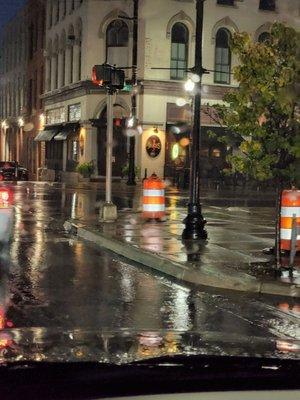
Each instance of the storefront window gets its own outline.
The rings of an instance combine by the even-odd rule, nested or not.
[[[216,149],[216,148],[212,150],[212,157],[216,158],[220,158],[221,157],[221,153],[220,149]]]
[[[76,141],[72,141],[72,151],[71,158],[72,160],[77,162],[79,158],[79,141],[75,140]]]
[[[68,107],[68,119],[70,122],[73,121],[79,121],[81,118],[81,104],[79,103],[75,104],[73,104]]]

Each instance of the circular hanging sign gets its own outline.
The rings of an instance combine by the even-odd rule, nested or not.
[[[148,155],[153,158],[157,157],[160,154],[162,145],[161,146],[161,141],[157,135],[153,135],[149,137],[146,142],[146,150]]]

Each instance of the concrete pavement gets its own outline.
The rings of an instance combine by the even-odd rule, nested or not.
[[[7,256],[0,257],[0,273],[8,271],[7,279],[0,278],[0,311],[3,325],[0,331],[1,348],[0,361],[96,361],[111,359],[120,361],[120,353],[127,361],[149,356],[149,351],[155,350],[154,356],[169,354],[167,350],[183,353],[197,350],[200,354],[240,355],[266,355],[270,357],[299,357],[299,301],[276,296],[259,296],[247,293],[201,290],[194,286],[176,282],[139,264],[128,263],[105,250],[65,233],[62,224],[71,217],[80,220],[82,225],[96,219],[95,200],[98,195],[102,198],[103,192],[97,193],[93,190],[65,188],[58,184],[52,185],[39,183],[23,182],[11,185],[14,198],[15,213],[12,242]],[[212,210],[223,219],[231,210],[204,208],[212,241]],[[158,339],[159,346],[149,348],[144,345],[149,335]],[[120,204],[126,204],[127,200],[118,204],[124,219],[128,213]],[[268,211],[258,210],[259,218],[267,217]],[[169,216],[178,211],[174,205],[168,208]],[[121,229],[131,231],[132,220],[130,225]],[[141,239],[150,237],[146,226],[147,231]],[[111,226],[104,225],[104,230],[110,230]],[[167,226],[172,229],[174,219]],[[146,246],[154,244],[144,240]],[[110,239],[106,231],[105,238]],[[133,247],[126,244],[126,249]]]
[[[119,185],[118,191],[113,192],[117,199],[123,193],[131,193],[133,207],[123,207],[119,212],[118,220],[112,224],[100,224],[97,213],[84,214],[80,217],[67,222],[65,226],[68,229],[74,228],[79,236],[91,241],[129,259],[147,266],[155,270],[185,282],[200,285],[232,290],[297,297],[300,297],[300,287],[297,278],[288,281],[276,276],[276,271],[271,269],[260,273],[261,263],[266,263],[271,259],[262,253],[263,248],[270,246],[274,243],[274,208],[268,207],[204,206],[204,214],[208,221],[207,227],[209,238],[207,242],[199,246],[192,243],[182,243],[181,238],[185,213],[184,199],[170,189],[167,192],[167,221],[159,223],[143,221],[140,211],[141,205],[141,193],[139,188],[127,189]],[[220,195],[214,191],[214,198],[221,200]],[[236,199],[243,199],[241,195]]]

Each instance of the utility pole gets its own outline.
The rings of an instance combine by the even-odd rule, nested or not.
[[[132,61],[132,82],[133,90],[131,96],[131,100],[132,108],[131,106],[132,114],[131,116],[135,122],[136,121],[137,113],[137,83],[138,85],[137,76],[137,67],[138,45],[138,16],[139,0],[133,0],[133,8],[134,6],[133,15],[133,38]],[[136,185],[135,176],[135,136],[131,136],[129,140],[129,158],[128,163],[129,161],[128,178],[127,185],[132,186]]]
[[[196,0],[196,34],[195,57],[195,65],[192,71],[200,77],[200,81],[195,83],[195,88],[193,118],[193,124],[190,149],[191,154],[190,159],[190,173],[188,214],[184,221],[185,225],[185,228],[182,234],[183,240],[192,240],[207,239],[207,233],[204,227],[206,222],[202,215],[202,210],[200,202],[200,159],[201,137],[201,84],[202,76],[205,71],[202,65],[202,46],[203,18],[204,0]]]

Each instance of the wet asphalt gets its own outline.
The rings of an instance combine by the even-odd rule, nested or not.
[[[299,301],[277,297],[263,297],[210,290],[209,292],[179,284],[142,267],[129,262],[66,233],[63,227],[65,220],[76,217],[78,212],[82,212],[82,205],[78,204],[78,196],[83,189],[70,188],[57,184],[22,182],[12,186],[8,184],[13,192],[15,213],[11,244],[7,252],[2,254],[1,263],[1,299],[0,310],[3,310],[5,322],[1,327],[6,332],[13,331],[15,336],[29,330],[50,331],[108,331],[117,333],[125,330],[138,331],[156,331],[160,330],[205,333],[209,332],[228,337],[236,335],[246,338],[300,339],[299,324]],[[124,195],[119,202],[119,207],[128,207],[130,201],[130,193],[127,199]],[[98,196],[91,190],[84,189],[84,195],[94,200]],[[93,202],[89,202],[89,212],[94,212]]]

